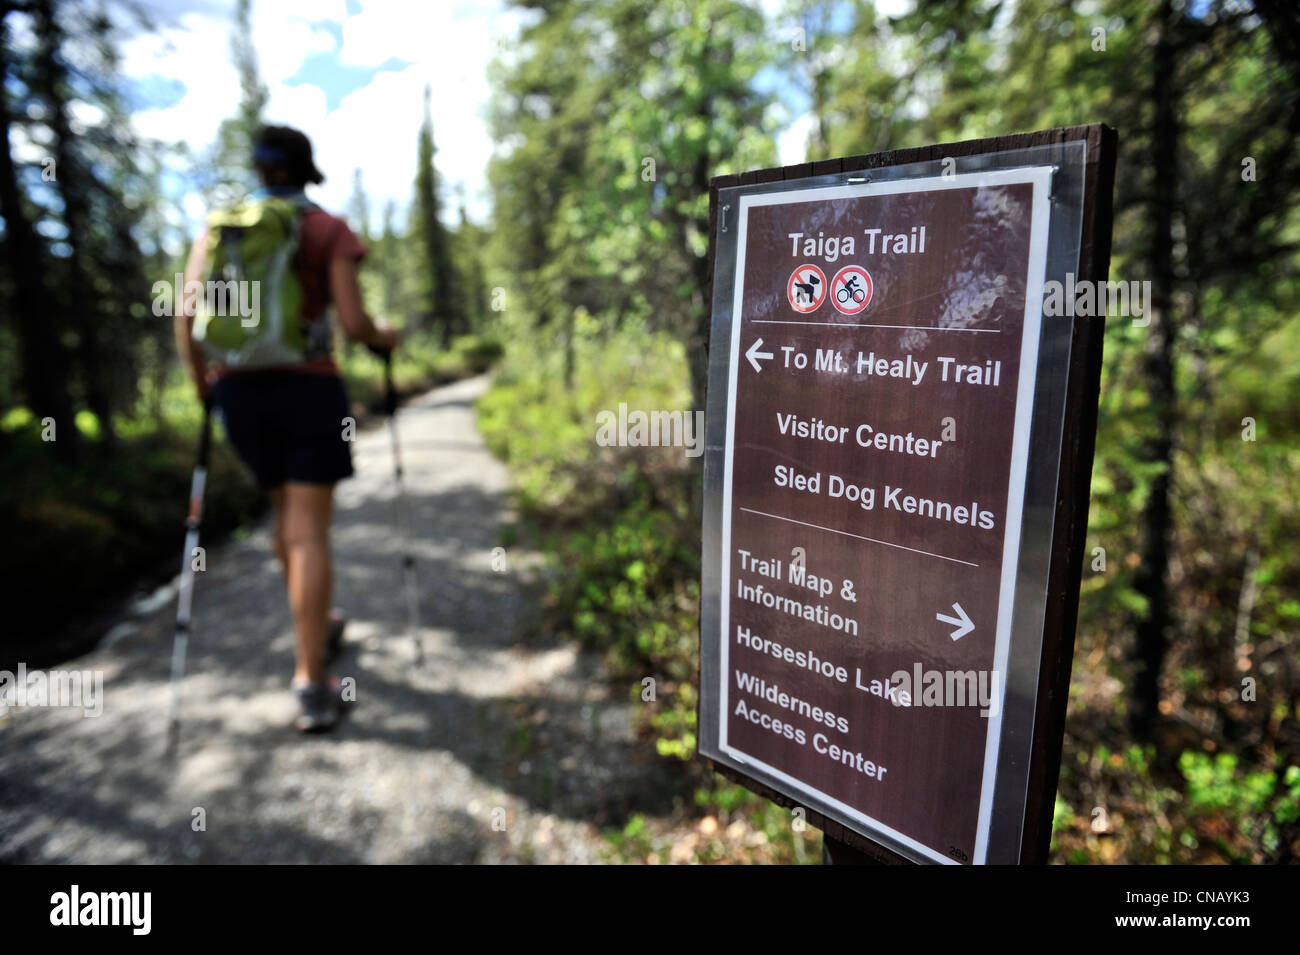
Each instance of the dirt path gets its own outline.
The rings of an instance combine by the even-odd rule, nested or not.
[[[207,555],[207,569],[197,580],[179,759],[163,758],[173,602],[169,599],[66,668],[103,672],[103,713],[89,718],[78,708],[16,707],[0,718],[0,862],[600,862],[602,827],[621,826],[630,811],[666,809],[675,779],[633,735],[633,707],[624,693],[608,687],[594,660],[568,646],[519,642],[532,605],[525,582],[535,557],[510,550],[503,573],[492,568],[505,512],[506,469],[488,454],[474,426],[473,403],[488,384],[482,377],[437,389],[399,412],[421,596],[425,664],[416,667],[399,586],[400,538],[394,533],[392,468],[386,429],[374,427],[358,436],[354,452],[357,476],[339,487],[336,539],[336,600],[352,617],[337,674],[356,679],[357,706],[332,736],[303,738],[290,728],[296,705],[286,689],[292,669],[292,628],[266,526]]]

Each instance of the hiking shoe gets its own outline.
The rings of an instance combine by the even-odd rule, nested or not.
[[[295,723],[299,731],[305,733],[321,733],[330,731],[339,721],[345,709],[341,696],[340,684],[337,678],[330,678],[323,682],[303,685],[294,687],[299,703],[299,714]]]
[[[327,638],[324,656],[324,664],[328,666],[335,662],[341,654],[342,650],[344,630],[348,621],[346,615],[340,610],[334,609],[330,611],[327,626]]]

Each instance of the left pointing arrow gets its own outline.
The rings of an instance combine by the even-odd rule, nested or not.
[[[763,344],[763,339],[758,338],[750,347],[746,352],[745,356],[750,362],[756,372],[761,372],[761,368],[758,359],[772,359],[775,355],[770,352],[764,352],[759,350]]]

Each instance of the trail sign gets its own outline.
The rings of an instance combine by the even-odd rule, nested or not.
[[[712,189],[714,277],[706,452],[699,751],[715,768],[788,805],[799,806],[828,833],[882,859],[958,863],[1041,861],[1045,854],[1060,752],[1094,432],[1102,318],[1043,316],[1047,283],[1106,278],[1114,134],[1097,126],[871,156],[716,180]]]

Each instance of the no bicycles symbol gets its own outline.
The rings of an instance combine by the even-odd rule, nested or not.
[[[845,315],[855,315],[861,313],[871,301],[873,290],[873,282],[868,272],[862,266],[850,265],[841,269],[835,276],[831,284],[832,301],[836,309]]]
[[[827,293],[827,285],[825,275],[816,265],[804,264],[795,269],[787,284],[787,296],[791,306],[798,313],[809,313],[814,311],[824,303]]]

